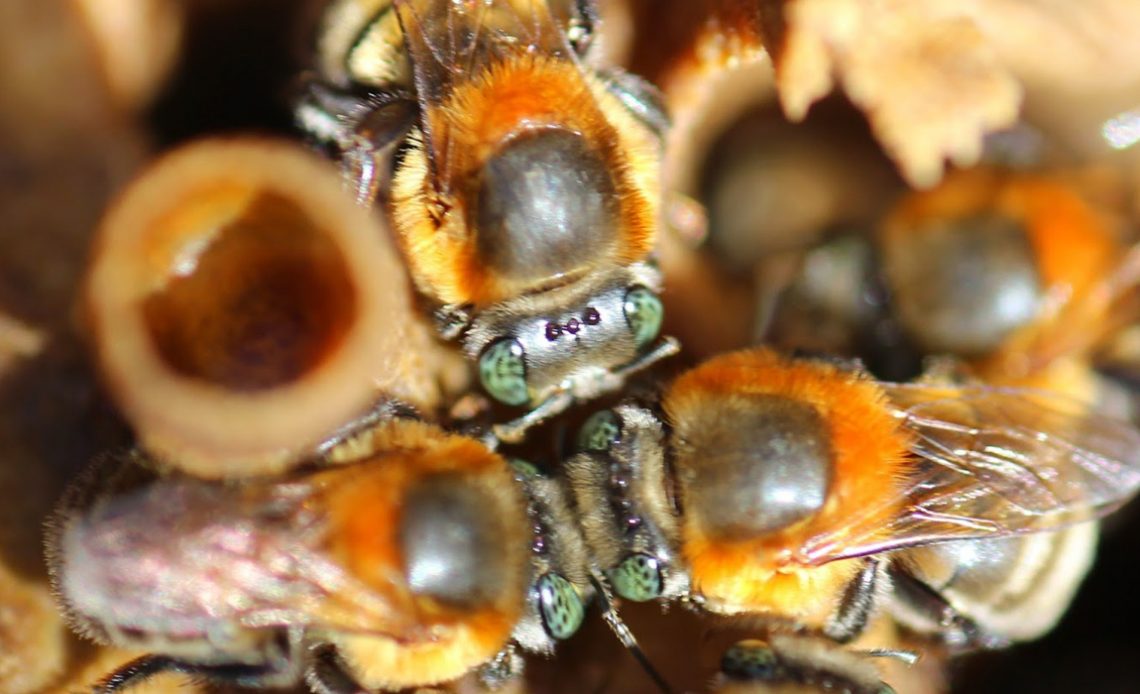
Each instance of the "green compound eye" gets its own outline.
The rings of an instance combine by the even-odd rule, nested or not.
[[[623,310],[627,321],[634,335],[635,342],[639,348],[651,342],[658,336],[663,320],[663,306],[659,298],[651,291],[643,287],[636,287],[631,289],[626,293],[623,304]]]
[[[484,350],[479,359],[479,372],[482,385],[493,398],[507,405],[520,406],[528,404],[530,400],[526,379],[525,350],[518,340],[511,338],[503,338],[494,342]]]
[[[878,691],[877,694],[897,694],[894,688],[884,683]]]
[[[620,597],[637,602],[647,601],[660,597],[663,589],[663,583],[659,564],[656,558],[642,553],[636,553],[627,557],[611,572],[610,577],[614,590]]]
[[[544,626],[548,634],[554,639],[565,640],[574,634],[580,627],[584,618],[584,607],[577,591],[573,585],[559,574],[547,573],[540,577],[537,582],[539,607]]]
[[[616,413],[611,410],[602,410],[591,415],[584,423],[579,433],[578,440],[578,446],[580,450],[604,452],[610,449],[612,445],[619,440],[621,432],[621,423]]]
[[[753,680],[771,680],[775,678],[779,667],[777,658],[769,646],[761,641],[751,640],[743,640],[730,647],[723,656],[721,662],[721,671],[726,675],[734,679]]]

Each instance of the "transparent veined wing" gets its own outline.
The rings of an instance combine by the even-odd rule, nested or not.
[[[495,61],[520,54],[542,54],[570,58],[574,56],[568,40],[544,0],[395,0],[395,6],[413,65],[418,98],[424,103],[435,106],[446,97],[456,83],[471,79],[478,71]]]
[[[1129,500],[1140,487],[1140,433],[1133,425],[1103,416],[1063,396],[1040,391],[971,385],[954,387],[883,384],[901,426],[910,434],[910,461],[894,495],[875,508],[866,508],[837,529],[811,537],[796,555],[799,561],[813,565],[941,541],[997,537],[1053,530],[1107,514]],[[897,507],[887,524],[881,522],[883,507]]]
[[[315,490],[304,480],[252,482],[235,485],[205,482],[176,475],[120,493],[94,498],[85,509],[64,509],[56,521],[51,542],[57,586],[64,599],[77,614],[118,629],[201,639],[237,628],[265,628],[307,626],[412,639],[422,637],[401,576],[393,574],[390,581],[365,585],[329,551],[325,516],[312,502]]]

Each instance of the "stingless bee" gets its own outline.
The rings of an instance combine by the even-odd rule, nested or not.
[[[1137,283],[1135,253],[1128,253],[1108,214],[1091,205],[1074,187],[1053,176],[983,167],[950,175],[938,189],[905,197],[884,221],[878,238],[891,311],[904,331],[923,351],[950,354],[965,360],[965,370],[993,384],[1048,388],[1087,403],[1111,400],[1114,386],[1094,372],[1092,348],[1119,327],[1137,309],[1129,294]],[[1001,640],[1028,640],[1045,634],[1059,621],[1092,563],[1098,538],[1097,523],[1082,523],[1051,534],[937,545],[908,551],[900,558],[908,576],[920,578],[920,584],[898,581],[895,594],[911,596],[896,602],[895,617],[915,630],[944,634],[953,645],[968,640],[961,634],[949,633],[931,611],[911,609],[915,601],[929,601],[929,586],[956,611],[970,614]]]
[[[349,437],[330,451],[322,464],[271,478],[247,478],[237,482],[204,481],[180,474],[147,480],[142,475],[143,454],[107,458],[68,492],[52,524],[48,551],[57,593],[77,631],[119,647],[152,652],[108,675],[95,690],[119,692],[161,671],[179,671],[227,683],[257,687],[295,686],[304,680],[314,692],[328,694],[404,688],[450,681],[481,665],[481,678],[490,685],[517,674],[521,661],[516,648],[545,653],[577,630],[593,590],[586,568],[584,547],[558,484],[523,462],[512,466],[479,442],[415,420],[395,418]]]
[[[961,371],[992,384],[1052,389],[1082,400],[1095,400],[1100,394],[1091,370],[1095,347],[1136,316],[1137,252],[1129,247],[1109,207],[1096,204],[1060,173],[1026,172],[987,166],[952,173],[936,189],[908,193],[887,212],[870,240],[851,234],[836,237],[805,254],[802,273],[788,286],[768,333],[780,344],[871,356],[888,333],[895,353],[904,349],[918,356],[951,357],[961,362]],[[799,345],[812,328],[800,316],[814,308],[818,335],[838,335],[813,344]]]
[[[629,402],[591,416],[580,434],[581,451],[565,463],[592,559],[620,598],[636,601],[686,600],[711,613],[735,616],[769,632],[815,632],[842,644],[860,634],[884,597],[922,614],[953,644],[990,646],[1021,635],[1000,618],[1000,603],[990,612],[953,609],[930,574],[913,570],[922,554],[955,545],[944,555],[957,562],[953,577],[968,595],[970,582],[1024,578],[1015,571],[1025,557],[1001,545],[1073,528],[1118,508],[1140,488],[1140,433],[1123,423],[1101,417],[1057,394],[977,385],[917,385],[877,382],[860,371],[825,362],[788,359],[762,348],[719,356],[678,377],[665,391],[660,403],[665,415]],[[889,587],[904,582],[926,586],[922,598]],[[1018,597],[1012,584],[1002,587],[1009,599]],[[1033,607],[1016,603],[1009,612]]]
[[[882,681],[876,668],[861,654],[850,652],[825,639],[774,633],[768,642],[747,638],[727,648],[721,660],[720,670],[710,691],[716,694],[806,694],[810,692],[832,692],[842,694],[895,694],[895,689]]]
[[[1137,314],[1133,293],[1138,281],[1137,253],[1128,248],[1109,211],[1092,204],[1077,187],[1054,175],[981,167],[953,174],[936,189],[907,196],[886,216],[879,234],[883,274],[890,297],[891,310],[908,335],[926,352],[956,355],[970,362],[971,370],[988,382],[1043,387],[1088,399],[1088,387],[1076,379],[1059,377],[1051,373],[1073,360],[1088,362],[1092,347]]]
[[[1134,313],[1135,253],[1129,253],[1112,226],[1112,218],[1058,175],[982,167],[951,173],[937,189],[909,194],[892,208],[874,239],[842,234],[805,253],[801,275],[786,288],[768,335],[781,344],[860,355],[881,370],[918,369],[922,354],[937,356],[957,373],[942,376],[979,378],[993,385],[1046,388],[1082,402],[1113,406],[1118,397],[1114,384],[1096,375],[1091,348]],[[894,617],[915,631],[937,635],[956,648],[1030,640],[1049,632],[1064,614],[1091,565],[1099,536],[1096,522],[1074,524],[1054,532],[936,544],[899,553],[891,607]],[[951,626],[962,613],[983,626],[981,633],[970,634]]]
[[[481,383],[493,400],[528,412],[494,429],[500,440],[518,442],[527,428],[556,415],[575,403],[618,389],[627,377],[678,351],[676,340],[659,338],[662,316],[659,273],[647,260],[657,231],[661,140],[667,121],[651,87],[625,72],[591,68],[582,56],[588,49],[594,14],[591,3],[524,0],[402,0],[374,2],[343,0],[330,6],[319,40],[319,73],[296,112],[303,128],[338,152],[361,201],[378,203],[388,215],[418,290],[435,306],[441,336],[460,340],[467,356],[477,363]]]

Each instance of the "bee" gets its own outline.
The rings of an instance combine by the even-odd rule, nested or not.
[[[1053,375],[1070,360],[1088,361],[1092,347],[1137,314],[1132,290],[1137,284],[1137,253],[1128,249],[1109,212],[1092,204],[1076,187],[1053,175],[979,167],[955,173],[934,190],[909,194],[892,209],[881,225],[878,239],[883,273],[892,313],[907,335],[926,353],[954,355],[966,361],[977,376],[991,383],[1044,387],[1082,397],[1081,383]]]
[[[812,692],[839,692],[843,694],[895,694],[895,689],[881,680],[878,672],[866,657],[837,647],[835,643],[824,639],[783,634],[773,634],[769,641],[746,639],[729,646],[721,659],[720,670],[710,690],[716,694],[788,694]]]
[[[362,2],[345,0],[331,5],[319,41],[318,74],[296,112],[302,127],[340,154],[344,170],[362,202],[375,202],[387,213],[416,287],[434,308],[440,336],[458,341],[477,368],[482,387],[499,404],[526,409],[526,413],[493,429],[502,441],[519,442],[529,427],[559,414],[571,405],[619,389],[627,377],[678,351],[676,340],[659,337],[663,313],[658,270],[647,261],[658,229],[660,142],[668,121],[650,85],[620,70],[591,68],[585,59],[593,23],[592,3],[500,0]]]
[[[823,282],[800,279],[784,297],[790,301],[773,326],[774,333],[800,341],[788,328],[810,328],[792,314],[796,304],[824,305],[811,297],[840,296],[825,289],[839,277],[852,277],[846,303],[817,323],[832,326],[818,336],[843,335],[880,368],[917,369],[922,354],[949,355],[960,362],[941,361],[955,379],[978,378],[995,385],[1046,388],[1085,403],[1097,402],[1120,410],[1115,385],[1095,372],[1093,348],[1135,314],[1135,253],[1122,244],[1109,216],[1056,176],[983,167],[951,174],[937,189],[906,195],[885,218],[872,251],[866,239],[838,238],[808,253],[805,268],[817,264],[833,268]],[[906,596],[890,602],[896,619],[919,632],[939,635],[952,646],[999,645],[1041,637],[1060,620],[1092,563],[1098,539],[1097,523],[1081,523],[1050,533],[937,544],[900,553],[893,596]],[[967,614],[987,627],[980,635],[949,627],[953,614]]]
[[[479,442],[417,420],[392,417],[344,439],[318,464],[277,476],[226,482],[203,480],[177,473],[155,479],[144,472],[150,462],[143,453],[107,457],[67,493],[51,526],[48,556],[58,597],[78,632],[114,646],[151,653],[106,676],[95,691],[120,692],[158,672],[177,671],[235,685],[270,688],[307,684],[317,693],[399,689],[448,681],[476,669],[489,685],[516,676],[522,663],[517,650],[547,653],[577,630],[593,591],[584,563],[585,550],[559,485],[526,462],[512,465]]]
[[[567,460],[565,473],[576,500],[591,556],[619,598],[634,601],[684,601],[708,612],[738,618],[769,632],[814,633],[843,644],[860,635],[881,604],[900,602],[927,617],[950,642],[985,647],[1022,636],[997,616],[1033,606],[992,604],[992,611],[955,610],[930,573],[913,570],[922,554],[953,546],[942,555],[957,561],[949,582],[967,593],[970,585],[1008,578],[1010,583],[995,591],[1016,599],[1029,546],[1037,536],[1067,532],[1120,506],[1140,489],[1140,432],[1053,393],[977,385],[894,384],[874,380],[860,370],[832,362],[786,358],[765,347],[716,357],[677,378],[662,394],[659,409],[628,401],[590,416],[579,435],[580,452]],[[913,592],[890,590],[904,581],[925,587],[924,600],[912,600]],[[1003,541],[1027,549],[992,555]],[[1048,570],[1048,560],[1030,567]]]
[[[783,347],[857,354],[877,372],[895,378],[910,378],[922,371],[922,357],[950,358],[959,373],[994,384],[1055,390],[1081,400],[1096,401],[1114,397],[1111,384],[1094,373],[1102,347],[1140,314],[1136,299],[1138,252],[1123,232],[1113,207],[1091,197],[1073,174],[1018,171],[993,165],[951,173],[939,188],[906,194],[889,210],[872,234],[840,234],[804,254],[801,272],[783,289],[766,336]]]

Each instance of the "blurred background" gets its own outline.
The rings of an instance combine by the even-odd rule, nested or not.
[[[118,189],[155,154],[199,135],[244,132],[275,133],[297,138],[290,110],[319,2],[312,0],[18,0],[0,4],[0,486],[8,500],[0,503],[0,593],[7,604],[0,612],[0,682],[10,682],[11,691],[65,691],[103,671],[124,656],[100,654],[68,634],[49,600],[40,549],[42,524],[66,483],[94,453],[127,441],[126,431],[99,391],[85,359],[76,291],[93,228]],[[1134,692],[1140,679],[1140,596],[1133,588],[1140,573],[1140,510],[1133,505],[1107,523],[1098,561],[1061,626],[1040,641],[952,662],[951,691],[983,694],[1023,690],[1047,694]],[[1106,148],[1098,126],[1112,113],[1140,106],[1140,59],[1131,63],[1132,75],[1120,75],[1122,41],[1140,47],[1140,25],[1120,28],[1117,22],[1066,22],[1067,9],[1050,2],[994,2],[995,23],[1021,22],[1001,50],[1035,68],[1022,72],[1030,91],[1025,109],[1084,161],[1102,161],[1126,171],[1136,163],[1136,146],[1122,157]],[[606,645],[609,636],[592,627],[553,662],[538,666],[536,691],[623,690],[637,675],[612,674],[632,667],[627,656]],[[647,654],[668,673],[683,660],[700,622],[682,614],[663,619],[636,609],[630,622],[645,633]],[[803,127],[813,134],[831,129],[828,113],[840,113],[834,135],[838,152],[874,147],[866,127],[850,104],[839,98],[825,103]],[[1083,70],[1033,61],[1033,51],[1050,50],[1022,36],[1039,23],[1081,35]],[[631,51],[643,57],[655,33],[638,34],[638,27],[669,7],[643,0],[617,12],[634,34]],[[897,188],[901,182],[881,153],[868,154],[884,187]],[[724,338],[727,343],[749,337],[747,330]],[[1100,34],[1107,25],[1128,35]],[[1105,14],[1117,12],[1115,3],[1105,3]],[[1097,83],[1082,92],[1081,79]]]

